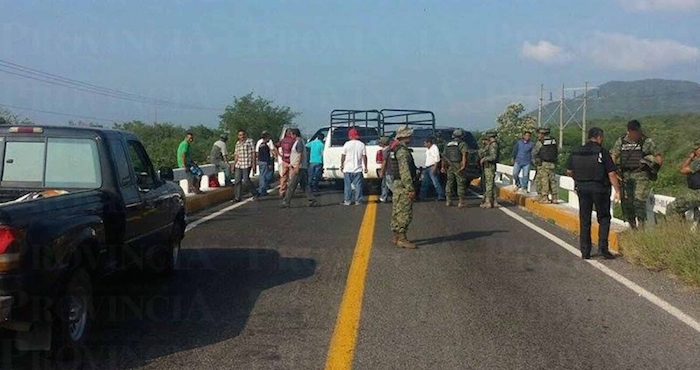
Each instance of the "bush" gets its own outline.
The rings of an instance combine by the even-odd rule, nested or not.
[[[655,271],[667,270],[678,279],[693,286],[700,286],[700,232],[690,233],[690,223],[675,217],[661,221],[652,228],[625,231],[619,235],[619,245],[624,256],[632,262],[646,267]]]

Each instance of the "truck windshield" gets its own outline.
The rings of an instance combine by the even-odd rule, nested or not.
[[[62,188],[93,189],[101,187],[101,171],[97,146],[95,141],[90,139],[60,138],[49,138],[44,141],[11,141],[5,142],[2,154],[2,177],[0,181],[0,187]]]

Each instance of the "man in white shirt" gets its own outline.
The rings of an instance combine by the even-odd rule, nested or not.
[[[359,140],[360,138],[359,132],[354,127],[348,131],[349,140],[344,144],[342,153],[340,170],[344,173],[344,200],[343,205],[350,205],[352,192],[354,186],[355,198],[355,205],[362,205],[362,197],[363,173],[367,174],[367,157],[365,144]]]
[[[434,142],[435,140],[431,137],[425,139],[424,145],[427,149],[426,154],[426,161],[423,173],[419,195],[419,200],[424,200],[427,198],[427,194],[431,181],[436,190],[438,201],[445,201],[445,195],[444,190],[440,182],[439,173],[440,152],[438,147]]]
[[[228,139],[228,134],[220,134],[220,139],[214,143],[210,152],[210,161],[214,164],[216,169],[216,173],[224,172],[225,178],[225,184],[222,186],[227,186],[231,185],[231,167],[228,162],[229,152],[228,154],[226,143]]]

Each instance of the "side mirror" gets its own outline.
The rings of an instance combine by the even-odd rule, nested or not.
[[[173,171],[171,168],[163,167],[158,171],[158,175],[161,180],[168,181],[174,181],[174,176]]]

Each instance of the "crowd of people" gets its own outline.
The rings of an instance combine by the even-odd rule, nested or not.
[[[566,174],[574,178],[579,202],[580,232],[580,246],[583,259],[591,258],[591,213],[596,210],[599,226],[599,254],[606,258],[614,258],[607,248],[610,224],[611,189],[615,189],[615,200],[621,202],[624,220],[633,228],[643,227],[646,221],[646,201],[663,159],[653,139],[644,134],[638,120],[627,123],[627,134],[616,140],[610,151],[602,147],[605,132],[596,126],[588,131],[588,143],[573,151],[566,163]],[[427,199],[429,189],[433,187],[438,199],[450,207],[456,200],[458,209],[466,207],[468,148],[461,129],[454,130],[448,142],[431,137],[425,139],[426,157],[419,172],[408,146],[414,131],[405,125],[397,130],[393,139],[379,137],[380,148],[376,160],[380,165],[381,190],[380,203],[392,202],[392,243],[402,248],[415,249],[415,245],[405,236],[412,219],[412,206],[415,201]],[[274,176],[274,163],[279,160],[279,191],[281,208],[289,208],[298,187],[305,193],[311,208],[319,205],[316,195],[323,172],[324,135],[320,134],[307,144],[298,129],[291,127],[277,144],[273,143],[269,133],[264,130],[256,144],[243,129],[239,131],[232,156],[227,149],[228,135],[224,134],[213,144],[209,158],[219,172],[224,172],[225,186],[234,186],[234,201],[241,201],[244,183],[254,200],[267,195]],[[512,156],[514,186],[520,194],[528,193],[530,168],[534,165],[535,171],[536,202],[557,204],[559,187],[556,177],[559,144],[547,128],[539,128],[536,142],[531,141],[532,132],[527,129],[513,147]],[[368,170],[366,147],[357,130],[351,127],[342,150],[340,169],[343,174],[344,189],[342,205],[363,205],[363,182]],[[495,180],[499,151],[496,131],[488,131],[483,135],[478,155],[483,193],[482,208],[498,208]],[[668,205],[668,213],[681,215],[690,209],[700,207],[700,140],[681,165],[680,172],[688,177],[689,192]],[[192,159],[190,148],[195,136],[188,132],[177,151],[179,167],[184,168],[192,192],[198,193],[203,172]],[[254,186],[251,179],[258,172],[258,185]],[[447,178],[444,187],[440,177],[441,173]]]

